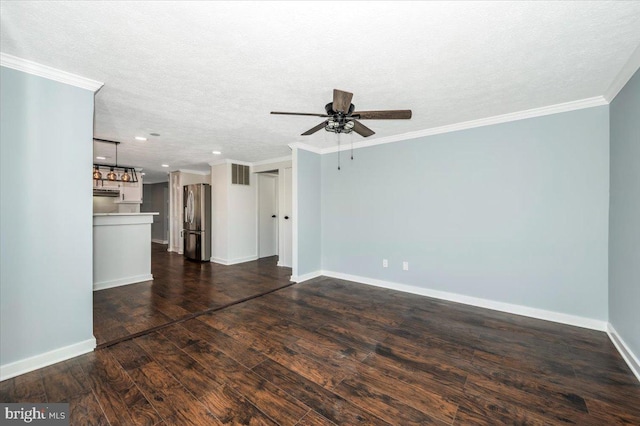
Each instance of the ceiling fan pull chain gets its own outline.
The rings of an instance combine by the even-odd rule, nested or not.
[[[341,170],[340,165],[340,151],[341,153],[340,144],[340,133],[337,133],[338,139],[338,170]]]
[[[353,160],[353,134],[350,134],[351,150],[351,160]]]

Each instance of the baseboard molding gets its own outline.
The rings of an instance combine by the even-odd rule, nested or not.
[[[291,268],[291,266],[290,265],[286,265],[282,262],[279,260],[278,259],[277,266],[280,267],[286,267]]]
[[[231,260],[213,257],[210,258],[210,261],[214,263],[221,264],[227,266],[243,263],[251,261],[254,261],[258,259],[258,256],[248,256],[250,257],[231,259]]]
[[[94,292],[95,291],[111,288],[131,284],[140,282],[153,280],[153,274],[142,274],[144,275],[139,275],[120,279],[116,280],[106,281],[94,283],[93,288]]]
[[[93,338],[60,348],[48,352],[0,366],[0,381],[2,381],[69,359],[93,351],[96,346],[96,340],[94,336]]]
[[[323,275],[322,271],[318,270],[319,271],[313,271],[313,272],[297,276],[292,275],[290,279],[292,282],[299,283],[316,278]]]
[[[622,357],[638,380],[640,382],[640,362],[639,358],[635,355],[617,332],[611,323],[608,323],[606,331],[610,339]]]
[[[154,243],[165,245],[168,245],[168,240],[152,239],[151,238],[151,242]]]
[[[523,316],[601,331],[606,331],[607,327],[607,322],[563,313],[496,301],[458,294],[414,286],[347,274],[331,271],[322,271],[321,275],[329,277],[351,281],[383,288],[405,292],[474,306]]]

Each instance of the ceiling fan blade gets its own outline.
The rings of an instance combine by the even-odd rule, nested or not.
[[[302,135],[307,136],[305,135],[310,135],[322,129],[327,125],[327,121],[325,121],[301,134]]]
[[[354,131],[364,137],[367,137],[372,135],[376,133],[375,132],[362,124],[355,120],[353,120],[354,125],[353,130]]]
[[[353,96],[353,93],[342,91],[334,88],[333,95],[333,110],[337,112],[341,111],[346,114],[349,110]]]
[[[355,118],[364,119],[410,119],[412,116],[412,110],[382,110],[380,111],[361,111],[353,112],[351,116]]]
[[[330,116],[326,114],[306,113],[286,112],[275,112],[273,111],[269,114],[288,115],[307,116],[327,117],[329,117]]]

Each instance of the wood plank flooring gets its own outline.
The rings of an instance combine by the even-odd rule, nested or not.
[[[140,337],[0,383],[0,400],[7,402],[71,402],[72,424],[149,425],[215,424],[288,425],[493,425],[497,424],[586,425],[640,424],[640,386],[605,334],[598,332],[327,278],[320,278],[170,326]]]
[[[181,319],[188,318],[205,311],[222,307],[286,286],[290,284],[291,268],[276,267],[276,256],[236,265],[226,266],[208,262],[199,263],[187,260],[181,254],[166,252],[166,245],[152,244],[152,263],[151,267],[154,280],[94,292],[94,335],[99,346],[111,344],[132,335],[141,334]]]

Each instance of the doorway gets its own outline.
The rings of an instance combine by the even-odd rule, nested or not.
[[[278,170],[268,172],[258,173],[258,231],[259,235],[258,242],[258,257],[261,258],[278,255],[278,177]]]

